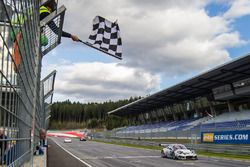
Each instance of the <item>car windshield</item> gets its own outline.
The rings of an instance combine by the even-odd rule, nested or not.
[[[172,147],[176,150],[177,149],[187,149],[184,145],[178,144],[176,145],[175,145]]]

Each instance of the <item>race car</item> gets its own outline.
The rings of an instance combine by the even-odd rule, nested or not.
[[[197,160],[198,159],[197,155],[194,150],[190,150],[186,148],[183,144],[161,144],[159,145],[164,147],[163,148],[161,151],[161,157],[166,158],[178,159],[182,160],[191,159]]]
[[[73,141],[69,138],[65,138],[64,141],[64,143],[71,143]]]
[[[86,141],[86,138],[84,137],[80,137],[80,141]]]

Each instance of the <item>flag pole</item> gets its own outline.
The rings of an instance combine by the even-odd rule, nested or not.
[[[116,58],[122,60],[122,57],[117,56],[109,53],[101,49],[97,48],[93,46],[87,42],[85,42],[79,39],[78,42],[82,42],[81,43],[93,48],[102,52]]]

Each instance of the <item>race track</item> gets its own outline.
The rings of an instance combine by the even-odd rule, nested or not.
[[[134,148],[101,143],[89,141],[80,141],[76,139],[72,139],[72,143],[64,143],[62,138],[50,138],[49,140],[50,146],[48,150],[48,161],[49,165],[52,159],[54,163],[59,162],[61,167],[64,167],[64,163],[60,163],[63,161],[59,157],[65,157],[65,152],[70,157],[67,157],[68,161],[71,161],[73,156],[74,161],[80,162],[82,166],[95,167],[188,167],[250,167],[250,163],[248,162],[227,160],[217,159],[213,158],[199,157],[199,160],[191,161],[184,161],[161,158],[159,151]],[[52,150],[57,154],[62,154],[62,156],[60,155],[55,156],[50,154],[50,150]]]

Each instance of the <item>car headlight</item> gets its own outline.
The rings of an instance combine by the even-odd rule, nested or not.
[[[190,151],[194,154],[196,154],[194,150],[192,150]]]

